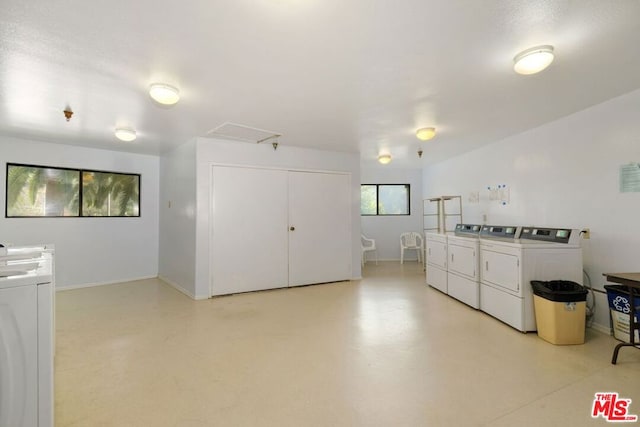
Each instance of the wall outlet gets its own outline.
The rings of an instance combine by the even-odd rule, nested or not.
[[[588,228],[584,228],[586,229],[582,229],[581,232],[583,239],[590,239],[590,229]]]

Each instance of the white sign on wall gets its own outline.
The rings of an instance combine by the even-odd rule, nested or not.
[[[480,201],[480,196],[479,191],[473,191],[469,193],[467,201],[471,204],[478,204]]]
[[[632,163],[620,166],[620,175],[619,179],[620,185],[620,192],[640,192],[640,163]]]
[[[500,184],[494,187],[490,186],[487,187],[489,194],[489,200],[497,202],[501,205],[507,205],[510,201],[510,191],[506,184]]]

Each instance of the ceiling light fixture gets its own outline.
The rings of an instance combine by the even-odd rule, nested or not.
[[[554,61],[554,48],[550,45],[542,45],[527,49],[517,54],[514,58],[514,71],[519,74],[528,75],[537,73],[548,67]]]
[[[427,128],[422,128],[417,130],[416,133],[417,138],[423,141],[426,141],[431,139],[435,137],[436,131],[437,130],[433,127],[425,127]]]
[[[153,100],[161,104],[166,105],[174,105],[180,100],[179,91],[176,87],[163,83],[152,83],[149,88],[149,94]]]
[[[378,159],[379,163],[383,164],[387,164],[391,162],[392,158],[390,154],[380,154],[378,157]]]
[[[119,140],[127,142],[130,142],[136,139],[137,136],[135,131],[131,129],[123,128],[117,128],[115,131],[115,135]]]

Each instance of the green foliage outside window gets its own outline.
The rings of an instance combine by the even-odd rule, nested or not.
[[[363,184],[361,187],[361,215],[410,215],[410,184]]]
[[[139,216],[140,190],[140,175],[105,172],[27,165],[7,164],[6,217],[67,217],[90,216]]]
[[[361,215],[377,215],[377,185],[361,185]]]
[[[120,174],[88,171],[83,171],[82,175],[83,179],[83,189],[82,193],[83,197],[83,216],[139,216],[139,175]]]

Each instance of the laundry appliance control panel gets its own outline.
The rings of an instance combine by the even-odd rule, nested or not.
[[[480,238],[489,238],[507,240],[514,240],[519,238],[523,227],[517,226],[499,226],[483,225],[480,234]]]
[[[579,231],[576,229],[554,228],[530,227],[522,227],[521,239],[568,244],[576,244],[579,240]]]
[[[481,230],[482,226],[474,224],[457,224],[455,228],[455,235],[463,236],[476,237],[478,236]]]

